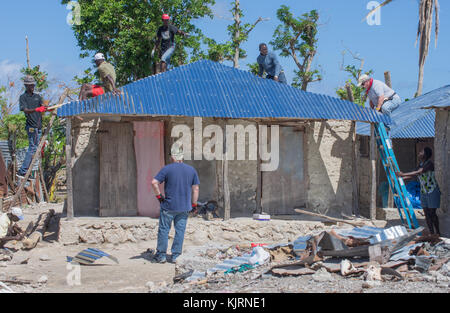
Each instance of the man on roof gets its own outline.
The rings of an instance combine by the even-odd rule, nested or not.
[[[95,63],[98,68],[98,72],[103,85],[99,85],[83,84],[80,91],[79,98],[80,101],[85,100],[89,98],[96,97],[105,93],[106,92],[113,92],[114,95],[119,95],[121,94],[120,90],[115,87],[116,81],[116,73],[114,67],[109,63],[105,61],[105,56],[101,53],[97,53],[94,57]]]
[[[377,111],[381,111],[383,114],[390,115],[394,110],[398,108],[402,101],[399,95],[382,81],[376,80],[365,74],[358,79],[358,86],[362,86],[366,89],[366,93],[369,99],[371,108]]]
[[[259,67],[258,76],[262,77],[264,70],[267,74],[266,77],[268,79],[272,79],[281,83],[287,84],[285,75],[283,70],[281,66],[275,53],[269,52],[266,44],[262,42],[259,46],[260,55],[258,56],[257,60]]]
[[[167,69],[167,65],[170,64],[170,59],[174,52],[176,47],[174,38],[177,33],[186,37],[190,35],[182,31],[170,23],[169,25],[170,17],[167,13],[162,15],[163,26],[159,27],[157,33],[157,40],[155,48],[159,53],[161,61],[161,72],[165,72]]]

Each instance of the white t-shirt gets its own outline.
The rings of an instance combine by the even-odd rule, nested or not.
[[[380,96],[385,96],[383,97],[388,98],[390,97],[395,93],[391,88],[381,81],[373,79],[373,83],[371,89],[369,90],[368,97],[375,107],[378,105],[378,100]]]
[[[7,213],[3,213],[0,217],[0,238],[4,237],[7,235],[9,227],[11,223],[11,221],[8,216]]]

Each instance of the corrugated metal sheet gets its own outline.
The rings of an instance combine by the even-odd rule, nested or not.
[[[336,230],[337,233],[342,236],[348,237],[350,236],[356,238],[365,238],[369,239],[370,244],[373,244],[387,240],[391,240],[408,234],[407,229],[403,226],[397,225],[399,226],[394,226],[386,229],[366,226],[359,228],[348,229]]]
[[[449,108],[450,106],[450,85],[448,85],[432,91],[428,93],[414,99],[413,101],[417,101],[423,105],[422,108]]]
[[[353,103],[328,96],[306,92],[293,87],[270,80],[257,77],[247,71],[240,70],[211,61],[204,60],[178,67],[166,73],[151,76],[129,84],[121,88],[124,96],[114,97],[110,93],[85,101],[77,101],[69,103],[58,110],[58,116],[63,117],[92,113],[97,114],[128,115],[187,116],[236,118],[264,118],[268,117],[289,118],[352,120],[367,122],[380,122],[391,123],[389,118],[373,110],[363,108]]]
[[[393,123],[391,126],[391,138],[434,138],[435,134],[435,114],[434,110],[425,110],[422,108],[449,107],[450,105],[450,85],[447,85],[401,104],[399,108],[394,111],[391,116]],[[357,123],[357,133],[361,135],[370,136],[370,126],[364,123]]]
[[[0,149],[4,158],[6,167],[8,167],[10,163],[12,160],[10,152],[9,153],[8,141],[4,140],[0,140]],[[20,168],[25,158],[28,148],[24,148],[16,150],[16,157],[18,169]],[[33,167],[33,171],[37,171],[39,169],[38,162],[36,162]]]

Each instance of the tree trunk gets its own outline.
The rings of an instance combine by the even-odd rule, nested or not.
[[[234,17],[235,23],[235,30],[234,41],[236,46],[235,47],[235,51],[233,60],[233,64],[234,68],[239,68],[240,47],[239,43],[240,31],[240,14],[239,10],[240,4],[240,0],[235,0],[235,13]]]

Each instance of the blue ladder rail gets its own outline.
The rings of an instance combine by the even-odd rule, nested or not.
[[[399,212],[402,223],[405,224],[402,212],[402,208],[406,219],[409,229],[415,229],[419,227],[412,205],[408,197],[406,187],[403,178],[397,177],[396,172],[400,171],[392,146],[392,142],[387,133],[384,123],[375,123],[375,133],[376,141],[379,151],[382,163],[388,179],[389,186],[393,193],[394,201]]]

